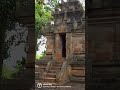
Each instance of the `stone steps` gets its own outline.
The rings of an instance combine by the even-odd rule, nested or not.
[[[48,73],[47,72],[46,77],[56,78],[56,74],[54,73]]]
[[[56,78],[54,78],[46,77],[44,80],[44,82],[52,83],[56,83]]]
[[[57,63],[59,64],[53,64],[53,67],[61,67],[63,65],[61,64]]]
[[[82,67],[78,66],[80,67],[72,67],[72,75],[71,80],[74,81],[79,82],[83,82],[84,84],[85,80],[85,67],[81,66]]]
[[[51,70],[60,70],[62,68],[60,67],[52,67]]]
[[[71,79],[71,81],[78,82],[83,82],[84,84],[85,80],[85,77],[80,77],[72,76]]]
[[[55,73],[59,70],[49,70],[51,71],[47,71],[50,73]]]
[[[63,62],[55,62],[49,71],[47,72],[43,81],[45,81],[42,83],[52,83],[56,84],[57,83],[56,80],[56,75],[57,71],[61,69]]]

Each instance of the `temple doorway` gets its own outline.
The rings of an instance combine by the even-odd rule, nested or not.
[[[61,51],[62,55],[62,58],[66,58],[66,33],[62,33],[61,35],[60,33],[61,43],[61,47],[62,53]]]

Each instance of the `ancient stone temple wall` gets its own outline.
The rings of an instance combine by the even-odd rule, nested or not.
[[[93,5],[89,5],[92,7],[87,9],[88,14],[87,17],[88,17],[87,24],[88,26],[86,32],[87,37],[86,39],[87,45],[86,54],[87,52],[86,60],[87,58],[86,71],[86,83],[87,89],[108,90],[107,89],[111,90],[118,89],[120,80],[119,81],[120,75],[119,71],[120,69],[120,46],[119,48],[120,42],[120,33],[119,29],[120,25],[120,12],[119,14],[120,7],[117,6],[117,10],[114,5],[115,3],[114,1],[113,6],[112,8],[109,1],[109,3],[107,7],[106,5],[100,6],[100,4],[96,2],[97,3],[95,4],[99,4],[99,7],[94,7]],[[90,3],[93,4],[95,3],[94,1]],[[103,3],[105,2],[101,2],[99,3]],[[108,7],[109,5],[109,8],[105,8]],[[98,8],[100,9],[97,9]]]
[[[120,64],[119,59],[120,59],[119,56],[120,52],[119,51],[120,49],[118,45],[120,45],[118,41],[119,41],[119,39],[117,35],[119,34],[119,31],[117,29],[115,24],[111,23],[112,24],[100,24],[93,26],[91,25],[89,28],[89,33],[88,31],[89,35],[88,48],[88,57],[90,61],[91,59],[91,66],[92,64],[91,71],[92,69],[91,74],[92,80],[95,86],[97,87],[98,86],[102,86],[102,88],[105,84],[101,83],[103,82],[106,83],[110,84],[113,83],[111,84],[118,82],[117,77],[118,79],[119,78],[119,71],[120,67],[118,65]],[[105,88],[109,88],[106,86],[105,86]],[[114,88],[115,88],[115,86],[111,87]],[[118,78],[117,76],[116,76],[118,73]],[[97,82],[97,84],[94,83]],[[108,82],[109,80],[109,83]]]
[[[44,35],[48,37],[47,44],[47,48],[46,57],[49,57],[51,55],[53,59],[58,60],[71,59],[75,56],[81,56],[79,55],[84,54],[85,48],[85,36],[84,32],[85,32],[84,24],[82,22],[82,18],[83,12],[79,5],[81,5],[79,1],[77,0],[72,1],[68,0],[69,1],[60,3],[60,8],[55,10],[55,13],[54,11],[53,15],[55,19],[54,21],[54,25],[49,25],[44,31]],[[48,36],[49,33],[53,33],[52,34]],[[63,55],[63,51],[65,53],[65,55]],[[66,49],[67,50],[62,51],[64,50],[62,49]],[[62,39],[64,38],[65,40]]]
[[[85,39],[84,34],[78,33],[73,33],[72,36],[72,42],[73,54],[77,53],[76,54],[78,53],[79,54],[85,51],[85,44],[84,37]]]
[[[52,60],[60,61],[61,62],[68,61],[72,68],[71,74],[73,77],[74,78],[81,81],[85,81],[85,23],[84,21],[85,17],[84,10],[81,8],[79,0],[68,0],[67,2],[63,2],[63,1],[59,4],[60,8],[55,10],[56,11],[52,14],[54,18],[54,25],[50,25],[50,23],[43,31],[44,36],[48,37],[47,38],[47,46],[46,55],[44,59],[45,60],[39,60],[44,62],[44,61],[48,62]]]
[[[46,35],[47,41],[46,45],[47,43],[46,47],[47,45],[46,54],[48,57],[46,58],[51,59],[52,59],[53,54],[54,50],[54,38],[53,40],[54,36],[48,35],[47,37]],[[48,41],[49,41],[49,42],[48,43]]]
[[[28,43],[27,44],[28,50],[27,55],[26,66],[31,67],[31,66],[34,67],[35,60],[35,56],[36,50],[35,51],[37,40],[36,42],[35,33],[35,26],[34,21],[35,23],[34,16],[34,1],[30,0],[26,0],[20,3],[18,0],[16,3],[16,7],[17,5],[16,10],[16,16],[19,20],[20,23],[24,25],[23,26],[27,27],[28,29],[28,35],[27,39]]]
[[[66,59],[70,57],[71,57],[72,53],[72,33],[67,33],[66,36],[66,55],[67,53]]]
[[[96,61],[96,59],[101,62],[106,62],[106,58],[108,60],[112,60],[113,50],[114,41],[113,43],[114,34],[114,32],[113,34],[114,30],[112,24],[106,25],[102,25],[103,24],[99,25],[96,25],[96,28],[93,24],[93,28],[92,25],[89,29],[89,35],[90,33],[89,38],[90,42],[89,40],[90,45],[89,46],[90,52],[94,52],[92,53],[91,54],[92,59],[93,57],[93,61]]]

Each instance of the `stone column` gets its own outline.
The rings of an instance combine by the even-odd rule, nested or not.
[[[28,50],[26,63],[26,67],[34,67],[35,62],[36,50],[36,42],[37,44],[36,40],[35,35],[35,30],[33,29],[30,30],[29,28],[28,35]]]
[[[57,32],[55,35],[55,58],[56,60],[60,60],[62,55],[61,48],[62,50],[61,45],[62,47],[61,43],[60,36]]]
[[[52,57],[54,49],[54,39],[52,35],[45,36],[47,37],[47,44],[46,42],[47,46],[46,53],[46,58],[49,59],[53,59],[53,55]]]
[[[71,45],[72,41],[72,34],[70,33],[66,33],[66,59],[72,57],[72,43]]]
[[[116,63],[120,62],[120,24],[118,22],[115,26],[116,29],[114,31],[114,37],[113,37],[114,39],[113,44],[114,42],[113,47],[113,58],[114,62],[118,62]]]
[[[27,26],[29,30],[28,31],[28,50],[27,54],[26,67],[33,67],[35,62],[35,58],[36,50],[35,51],[36,47],[36,42],[35,33],[35,29],[34,22],[35,24],[34,15],[35,15],[34,10],[35,6],[34,8],[35,4],[36,3],[32,0],[26,0],[20,3],[19,1],[16,1],[16,16],[22,23],[26,28]],[[26,3],[25,5],[24,3],[25,3]],[[23,7],[23,3],[24,5]]]

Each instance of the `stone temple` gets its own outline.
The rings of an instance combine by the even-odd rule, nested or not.
[[[40,81],[43,82],[52,82],[56,83],[57,82],[62,83],[67,81],[70,80],[70,77],[72,77],[71,79],[83,81],[84,81],[85,71],[85,20],[84,22],[85,16],[84,11],[81,4],[80,4],[79,0],[67,0],[67,2],[65,2],[62,0],[61,1],[60,5],[59,3],[60,8],[55,10],[56,11],[52,14],[54,18],[54,24],[49,24],[43,31],[44,36],[47,37],[47,45],[46,54],[44,58],[43,59],[36,63],[37,64],[36,67],[36,78],[42,78]],[[40,73],[37,70],[39,67],[39,71],[43,72],[44,74],[42,75],[41,73],[41,77],[37,77]],[[42,77],[42,76],[44,76],[44,80]],[[52,80],[50,79],[52,76]],[[55,71],[56,69],[57,73]],[[54,76],[54,80],[53,78]]]

